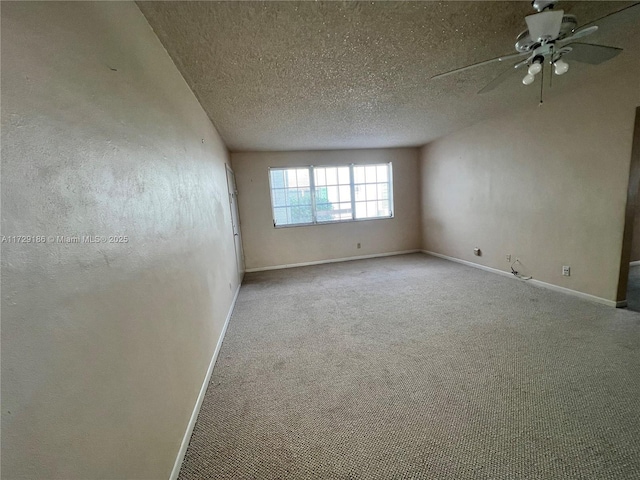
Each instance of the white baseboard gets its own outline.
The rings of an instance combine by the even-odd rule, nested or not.
[[[560,292],[585,299],[594,302],[610,306],[619,308],[627,306],[627,300],[617,301],[610,300],[600,297],[552,284],[534,279],[522,280],[535,286]],[[487,271],[512,278],[519,279],[509,272],[497,269],[472,262],[441,254],[425,250],[421,250],[423,253],[451,261]]]
[[[484,270],[493,273],[509,277],[517,278],[512,274],[508,272],[497,269],[472,262],[441,254],[425,250],[421,250],[422,253],[440,258],[472,267]]]
[[[529,280],[532,285],[549,289],[582,298],[594,302],[609,306],[618,308],[626,306],[626,300],[618,302],[589,294],[548,283],[533,279]]]
[[[629,264],[629,266],[640,266],[640,261],[631,261]]]
[[[365,255],[332,259],[317,261],[306,262],[291,264],[287,264],[254,268],[246,269],[247,273],[257,272],[271,270],[276,270],[290,268],[323,264],[365,259],[390,256],[422,252],[418,249],[413,250],[397,251],[384,253]]]
[[[182,463],[184,459],[196,421],[206,393],[216,360],[220,351],[227,328],[234,309],[241,285],[239,284],[237,288],[231,304],[223,327],[212,357],[198,396],[177,456],[170,476],[170,480],[175,480],[178,478]]]

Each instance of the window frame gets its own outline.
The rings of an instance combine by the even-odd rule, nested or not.
[[[377,163],[357,163],[326,165],[308,165],[268,167],[269,191],[271,206],[273,228],[282,228],[312,226],[341,223],[369,221],[393,219],[395,217],[394,206],[393,169],[392,162],[381,162]],[[309,187],[311,202],[311,207],[312,221],[303,223],[290,223],[278,225],[275,218],[275,206],[274,189],[272,181],[272,170],[277,171],[291,170],[292,169],[307,169],[309,173]],[[349,173],[350,201],[352,213],[352,218],[335,220],[321,221],[317,220],[316,188],[315,179],[315,169],[326,168],[339,168],[341,167],[349,167]],[[387,166],[388,179],[387,181],[389,193],[388,198],[390,215],[364,218],[356,218],[356,205],[355,192],[356,186],[354,172],[354,167],[380,166],[382,165]],[[368,183],[366,182],[361,185],[377,184],[382,182]],[[288,203],[286,208],[291,208]]]

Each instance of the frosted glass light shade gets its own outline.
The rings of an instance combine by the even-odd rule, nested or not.
[[[534,75],[533,75],[529,73],[523,78],[522,83],[525,85],[529,85],[533,83],[535,79]]]
[[[539,74],[542,69],[541,63],[537,61],[535,61],[529,66],[528,70],[528,74],[533,75]]]
[[[563,10],[549,10],[535,14],[525,17],[530,36],[535,41],[547,41],[557,39],[561,29],[564,12]]]
[[[562,75],[567,72],[569,68],[569,64],[564,61],[560,59],[554,63],[554,70],[556,75]]]

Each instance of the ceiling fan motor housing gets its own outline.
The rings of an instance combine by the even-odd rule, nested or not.
[[[557,1],[555,0],[535,0],[531,2],[533,7],[536,11],[541,12],[546,9],[552,9]]]
[[[517,51],[523,53],[531,51],[541,46],[541,43],[536,39],[532,38],[528,29],[518,35],[516,39],[515,48]],[[565,38],[573,32],[577,26],[577,18],[573,15],[563,15],[560,30],[557,38],[553,39],[552,41],[560,40]]]

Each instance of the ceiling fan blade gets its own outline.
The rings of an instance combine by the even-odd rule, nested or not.
[[[495,78],[488,84],[477,93],[479,94],[483,94],[493,90],[513,74],[519,69],[527,65],[528,59],[517,63],[511,68],[505,71]]]
[[[589,26],[591,27],[582,28],[575,31],[572,35],[565,38],[561,40],[558,44],[565,45],[580,38],[582,38],[593,33],[598,30],[598,26]]]
[[[622,52],[621,48],[582,43],[573,43],[567,46],[572,50],[566,54],[568,59],[588,64],[597,65],[609,60],[613,58]]]
[[[452,74],[457,73],[481,66],[489,64],[496,62],[501,62],[506,61],[512,59],[530,55],[530,52],[522,52],[524,53],[511,54],[503,56],[480,62],[463,67],[432,76],[431,79],[441,78]]]
[[[530,15],[525,18],[531,39],[537,41],[550,40],[554,40],[558,38],[560,31],[564,14],[564,10],[548,10],[536,14]]]

